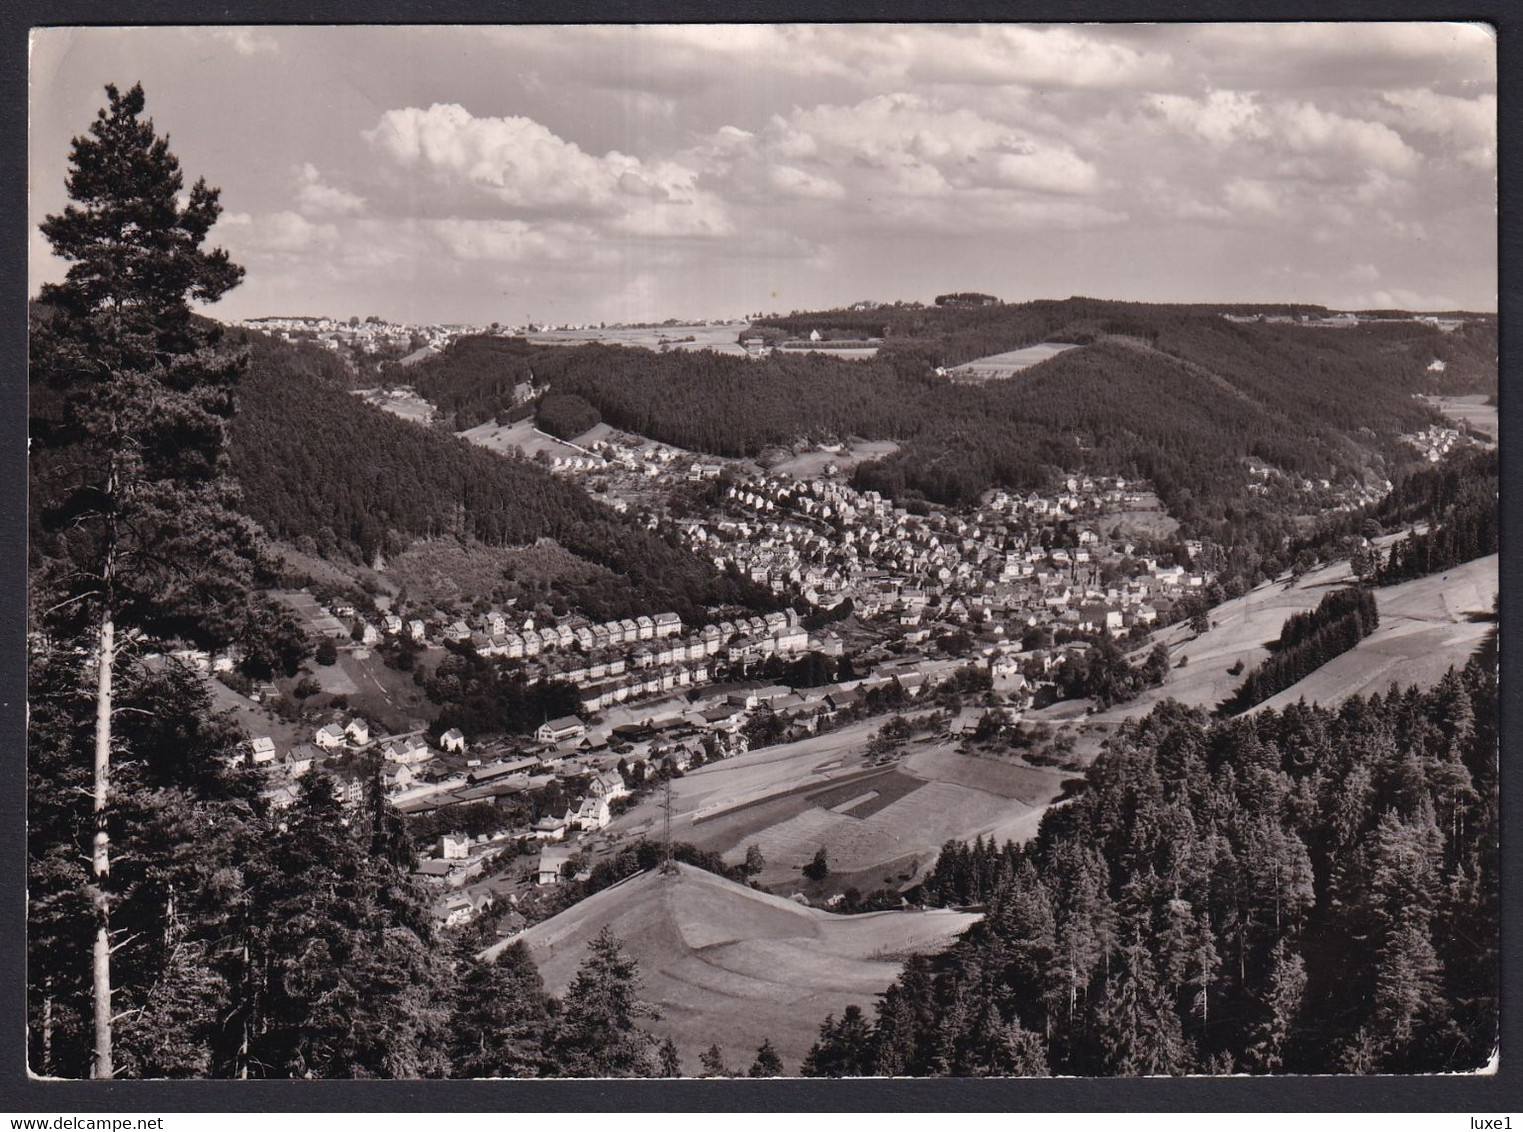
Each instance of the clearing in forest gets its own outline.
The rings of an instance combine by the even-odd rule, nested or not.
[[[651,870],[598,893],[520,934],[551,993],[563,996],[587,954],[587,944],[606,925],[624,942],[626,952],[637,961],[642,979],[641,996],[662,1012],[648,1027],[660,1037],[670,1036],[678,1047],[685,1073],[697,1075],[700,1053],[717,1042],[731,1067],[746,1070],[763,1040],[770,1040],[781,1056],[787,1073],[796,1074],[825,1017],[857,1003],[870,1018],[874,1001],[896,978],[907,955],[940,951],[979,917],[974,914],[945,911],[891,911],[847,916],[803,906],[788,899],[749,888],[680,863],[671,874]],[[490,958],[507,945],[500,944],[484,953]]]

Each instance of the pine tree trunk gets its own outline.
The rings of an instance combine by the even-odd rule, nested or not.
[[[96,731],[95,735],[93,804],[95,824],[92,858],[92,899],[96,920],[96,931],[93,948],[94,1062],[91,1075],[99,1080],[113,1077],[112,1027],[109,926],[110,912],[106,887],[109,877],[109,839],[107,824],[110,782],[110,754],[112,703],[112,681],[114,662],[114,623],[109,611],[102,616],[97,662],[98,678]]]
[[[53,996],[51,992],[51,978],[46,982],[49,989],[44,998],[42,1010],[41,1059],[39,1069],[44,1076],[51,1075],[52,1069],[53,1004]]]

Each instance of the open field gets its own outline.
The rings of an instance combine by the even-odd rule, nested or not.
[[[1034,345],[983,357],[964,363],[949,370],[947,375],[956,381],[975,382],[1008,378],[1021,371],[1077,346],[1073,344],[1055,343],[1041,343]]]
[[[750,844],[758,845],[767,863],[757,882],[776,891],[791,891],[801,885],[800,870],[823,845],[831,868],[830,890],[896,888],[912,880],[950,838],[968,839],[997,830],[1014,831],[1023,818],[1033,833],[1043,807],[1059,794],[1064,772],[959,754],[945,741],[925,738],[908,744],[896,766],[869,766],[866,761],[866,742],[883,724],[882,718],[860,722],[827,734],[768,748],[704,766],[673,783],[673,837],[740,862]],[[615,822],[614,833],[654,836],[660,819],[655,803],[646,801]]]
[[[840,452],[832,453],[819,449],[794,456],[770,466],[767,471],[774,474],[786,474],[802,480],[823,475],[826,467],[832,464],[837,466],[839,475],[844,476],[859,464],[878,459],[896,452],[900,445],[890,440],[856,441]]]
[[[267,736],[274,741],[278,750],[284,752],[296,744],[312,737],[312,729],[308,726],[287,721],[228,687],[219,680],[209,676],[206,680],[213,710],[218,712],[231,711],[235,721],[250,737]]]
[[[413,730],[437,716],[440,707],[429,701],[421,688],[412,681],[412,673],[387,667],[379,654],[372,652],[365,660],[359,660],[350,652],[340,652],[338,665],[331,669],[316,666],[318,677],[328,691],[323,674],[329,672],[341,673],[350,689],[346,694],[350,709],[379,725],[388,733],[399,734]],[[418,653],[417,664],[430,668],[435,667],[445,654],[442,648],[430,648]]]
[[[1439,575],[1374,590],[1382,626],[1353,651],[1269,701],[1276,705],[1306,697],[1308,701],[1334,701],[1360,691],[1383,690],[1393,679],[1400,684],[1431,684],[1452,664],[1462,666],[1488,626],[1472,622],[1471,613],[1489,613],[1497,587],[1498,559],[1494,554]],[[1270,655],[1266,645],[1277,639],[1284,620],[1292,613],[1312,609],[1328,591],[1351,581],[1347,562],[1340,562],[1310,573],[1288,588],[1282,581],[1265,585],[1211,610],[1212,629],[1196,637],[1186,625],[1174,625],[1157,636],[1170,645],[1172,664],[1167,682],[1130,702],[1091,716],[1091,722],[1109,724],[1144,715],[1157,703],[1169,698],[1208,710],[1229,697],[1243,679],[1227,670],[1240,660],[1247,672]],[[1176,667],[1183,656],[1190,658],[1186,668]],[[1046,713],[1032,713],[1032,718],[1047,718]]]
[[[1123,535],[1135,538],[1168,539],[1179,527],[1179,521],[1168,514],[1154,492],[1146,492],[1138,505],[1126,510],[1106,512],[1096,517],[1093,525],[1109,534],[1114,528],[1120,528]]]
[[[515,449],[521,450],[524,455],[531,458],[543,452],[550,456],[576,456],[582,454],[579,450],[536,429],[531,418],[505,425],[489,421],[456,434],[470,442],[502,454],[510,454]]]
[[[315,636],[325,636],[335,639],[348,639],[350,629],[323,609],[311,595],[302,591],[271,591],[273,597],[285,604],[295,613],[303,628]]]
[[[741,321],[716,325],[681,325],[635,328],[619,328],[543,331],[526,335],[527,340],[534,345],[581,345],[593,343],[639,347],[658,351],[663,344],[670,349],[697,350],[710,349],[716,352],[739,355],[744,353],[738,342],[740,333],[750,324]],[[693,342],[677,341],[692,336]]]
[[[1499,434],[1498,406],[1485,404],[1487,397],[1483,394],[1444,397],[1430,396],[1423,398],[1445,415],[1456,421],[1467,425],[1488,437],[1495,443]]]
[[[879,349],[879,346],[828,347],[821,343],[808,343],[800,345],[783,345],[779,347],[780,352],[790,354],[806,354],[812,352],[817,352],[829,357],[847,360],[863,360],[875,357]]]
[[[1381,625],[1352,649],[1258,707],[1280,709],[1303,698],[1308,702],[1336,703],[1355,695],[1384,694],[1393,682],[1403,688],[1412,685],[1433,687],[1450,667],[1462,668],[1494,624],[1487,618],[1498,590],[1499,556],[1493,555],[1461,565],[1447,572],[1375,590]]]
[[[683,864],[673,874],[645,873],[595,895],[521,934],[551,993],[564,994],[586,954],[587,943],[606,925],[625,943],[626,952],[638,962],[643,982],[642,997],[656,1005],[663,1015],[648,1028],[677,1043],[685,1073],[697,1074],[699,1054],[712,1043],[719,1043],[729,1065],[745,1070],[763,1039],[773,1042],[790,1073],[796,1073],[824,1018],[855,1002],[871,1017],[873,1000],[896,978],[905,956],[941,950],[979,917],[947,911],[873,913],[853,916],[836,915],[748,888]]]
[[[353,391],[368,403],[409,421],[426,425],[433,420],[435,409],[432,404],[409,388],[395,390],[369,389]]]

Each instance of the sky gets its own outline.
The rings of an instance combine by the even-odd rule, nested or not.
[[[1121,300],[1321,303],[1335,308],[1496,309],[1496,42],[1485,27],[1452,23],[1203,25],[730,25],[726,26],[53,28],[34,30],[30,56],[29,266],[32,289],[64,272],[36,225],[64,206],[69,145],[105,102],[104,85],[144,83],[148,111],[188,174],[220,188],[224,211],[210,238],[246,268],[246,281],[208,312],[226,320],[267,315],[371,316],[416,323],[575,323],[727,317],[980,290],[1010,301],[1083,295]]]

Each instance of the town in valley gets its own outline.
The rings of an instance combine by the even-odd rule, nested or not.
[[[1500,331],[1495,274],[1495,41],[1469,25],[924,25],[455,28],[41,28],[33,36],[29,369],[26,1055],[34,1079],[1161,1077],[1475,1074],[1495,1066],[1500,996]]]

